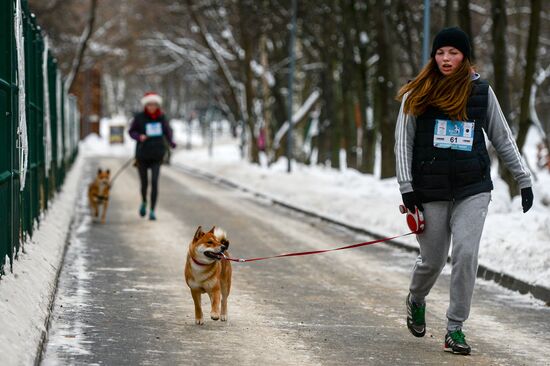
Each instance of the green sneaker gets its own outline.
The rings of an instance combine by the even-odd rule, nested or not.
[[[426,329],[425,316],[425,304],[417,304],[412,302],[410,292],[406,299],[407,315],[407,326],[410,332],[416,337],[424,337]]]
[[[139,214],[141,217],[145,217],[146,213],[146,202],[142,202],[140,206],[139,213]]]
[[[149,214],[149,220],[153,220],[152,221],[156,220],[156,216],[153,210],[151,210]]]
[[[468,355],[471,353],[471,347],[467,344],[465,340],[465,334],[459,329],[455,331],[450,331],[446,333],[445,340],[444,351],[448,352],[452,352],[453,354]]]

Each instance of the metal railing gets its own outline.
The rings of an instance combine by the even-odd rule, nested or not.
[[[40,223],[41,212],[47,210],[49,201],[61,187],[67,171],[75,159],[78,149],[79,127],[79,116],[76,98],[67,94],[60,79],[56,61],[47,48],[47,43],[34,16],[29,10],[26,0],[0,0],[0,275],[4,274],[8,263],[11,269],[24,242],[31,236]],[[24,104],[24,111],[19,106]],[[24,92],[24,103],[21,98]]]

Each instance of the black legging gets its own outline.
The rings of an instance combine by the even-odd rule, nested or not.
[[[151,169],[152,173],[151,182],[152,189],[151,190],[151,204],[150,209],[153,210],[155,209],[158,193],[158,180],[160,171],[161,161],[144,161],[140,160],[138,163],[138,170],[140,178],[141,186],[141,191],[142,201],[146,203],[148,184],[148,169]]]

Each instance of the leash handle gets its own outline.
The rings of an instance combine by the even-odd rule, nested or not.
[[[408,236],[416,233],[413,232],[409,232],[409,233],[396,236],[392,237],[385,238],[359,243],[349,245],[330,249],[309,251],[295,252],[288,253],[270,256],[253,258],[232,258],[225,255],[225,252],[223,255],[224,260],[241,263],[248,262],[252,262],[285,257],[304,256],[319,254],[330,252],[343,250],[361,247],[389,241],[402,237]]]
[[[412,233],[419,234],[423,232],[425,227],[425,222],[424,217],[421,211],[415,206],[415,212],[410,211],[406,206],[400,204],[399,209],[402,214],[406,214],[406,220],[409,227]]]

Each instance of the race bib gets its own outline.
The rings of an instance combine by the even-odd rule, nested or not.
[[[434,134],[434,147],[448,149],[467,151],[471,151],[472,149],[474,137],[474,132],[475,122],[468,122],[445,120],[436,119]]]
[[[151,137],[158,137],[163,135],[162,130],[162,126],[161,122],[150,122],[145,124],[146,136]]]

